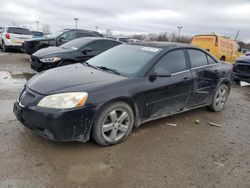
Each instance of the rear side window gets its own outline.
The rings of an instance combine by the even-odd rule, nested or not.
[[[211,64],[216,64],[217,63],[213,58],[208,55],[207,54],[208,63]]]
[[[205,53],[201,51],[193,49],[192,49],[188,50],[188,52],[190,57],[192,68],[203,66],[208,65],[208,63],[207,58]]]
[[[89,44],[88,47],[89,47],[95,51],[99,51],[99,50],[101,51],[109,49],[120,44],[120,43],[114,41],[110,41],[100,40],[101,41],[96,41]]]
[[[78,34],[77,32],[77,36],[78,38],[83,37],[95,37],[95,35],[88,33],[79,32]]]
[[[9,27],[7,31],[9,33],[15,34],[28,35],[32,35],[32,34],[28,29],[22,28]]]
[[[168,53],[160,59],[158,63],[157,63],[155,68],[163,68],[171,72],[171,73],[175,73],[186,70],[187,68],[185,57],[184,51],[182,50],[176,50]]]

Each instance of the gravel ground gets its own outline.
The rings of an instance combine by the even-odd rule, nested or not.
[[[12,112],[13,101],[15,100],[19,90],[26,80],[35,73],[29,68],[29,57],[21,53],[0,53],[0,144],[0,188],[51,188],[58,187],[62,188],[109,187],[163,187],[186,188],[190,187],[197,188],[250,188],[250,182],[250,97],[250,87],[233,86],[232,90],[225,109],[219,113],[213,113],[204,108],[198,109],[181,114],[147,123],[132,132],[131,136],[124,143],[110,147],[101,147],[92,142],[84,143],[71,142],[67,143],[57,143],[46,140],[33,133],[18,122]],[[210,121],[221,125],[221,127],[209,126]],[[173,123],[178,125],[169,127],[168,123]],[[200,124],[194,124],[195,120],[200,120]]]

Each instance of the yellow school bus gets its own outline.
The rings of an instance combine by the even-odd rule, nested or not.
[[[230,38],[214,34],[210,34],[212,35],[197,35],[192,38],[192,40],[191,44],[202,48],[208,51],[216,57],[216,58],[220,60],[229,62],[233,62],[239,57],[244,54],[241,51],[241,49],[236,41],[231,39]]]

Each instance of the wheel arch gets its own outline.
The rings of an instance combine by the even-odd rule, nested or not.
[[[112,99],[108,101],[101,105],[97,111],[96,116],[98,115],[101,110],[112,103],[117,102],[123,102],[129,105],[133,111],[134,115],[134,127],[139,127],[140,125],[141,120],[140,122],[141,117],[140,119],[138,104],[137,106],[136,102],[132,99],[133,98],[127,97],[123,96],[125,97],[120,97]]]
[[[225,84],[228,88],[228,95],[230,93],[231,87],[231,82],[228,80],[223,80],[218,87],[223,84]]]
[[[226,56],[224,55],[223,54],[220,58],[221,61],[225,61],[226,60]]]

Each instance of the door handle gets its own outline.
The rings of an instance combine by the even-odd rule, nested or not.
[[[219,73],[218,72],[217,68],[216,70],[214,70],[215,73]]]
[[[188,77],[186,77],[182,80],[188,80]]]

